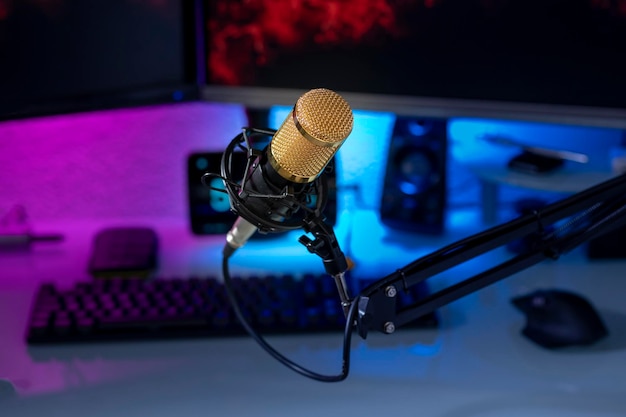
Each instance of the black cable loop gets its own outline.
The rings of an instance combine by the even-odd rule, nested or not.
[[[265,351],[282,364],[293,371],[299,374],[317,381],[326,382],[339,382],[345,380],[349,374],[350,365],[351,342],[353,327],[355,322],[358,304],[358,297],[353,301],[347,314],[342,347],[342,357],[341,372],[336,375],[329,375],[321,374],[306,368],[291,360],[279,352],[264,339],[262,335],[257,332],[246,318],[240,307],[232,284],[232,280],[229,270],[228,257],[223,257],[222,266],[223,276],[226,292],[233,309],[239,321],[250,337],[252,337]]]

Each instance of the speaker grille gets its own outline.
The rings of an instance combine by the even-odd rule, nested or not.
[[[298,99],[292,114],[287,118],[274,136],[270,144],[270,162],[279,174],[290,181],[305,183],[315,180],[335,154],[352,130],[353,124],[353,118],[352,111],[348,103],[339,95],[331,90],[323,89],[315,89],[306,93]]]

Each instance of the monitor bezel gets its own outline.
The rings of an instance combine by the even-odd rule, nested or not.
[[[458,99],[361,93],[346,91],[336,91],[349,102],[353,109],[380,112],[389,112],[399,116],[431,118],[463,118],[496,119],[609,128],[626,129],[626,109],[561,105],[538,103],[494,101],[471,99]],[[267,109],[273,106],[293,106],[298,97],[308,90],[285,88],[206,85],[201,90],[200,96],[204,101],[215,102],[238,103],[252,109]],[[313,86],[316,88],[325,86]]]
[[[203,25],[204,5],[203,0],[179,1],[181,9],[183,46],[182,44],[183,79],[177,84],[147,88],[139,87],[115,91],[88,93],[82,95],[65,97],[43,102],[29,102],[7,111],[0,111],[0,121],[16,120],[37,117],[141,106],[172,103],[182,101],[194,101],[200,99],[200,87],[206,84],[206,69],[204,64],[205,52],[204,46]]]

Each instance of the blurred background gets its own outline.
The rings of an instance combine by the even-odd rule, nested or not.
[[[0,290],[8,293],[26,287],[19,309],[7,304],[5,313],[20,311],[6,329],[20,336],[26,326],[31,298],[43,280],[68,284],[95,279],[92,264],[97,233],[113,228],[144,227],[154,232],[158,242],[157,260],[149,268],[149,277],[220,276],[219,263],[226,233],[236,219],[224,197],[199,183],[204,172],[219,172],[219,156],[243,127],[279,128],[302,93],[314,88],[329,88],[344,96],[354,110],[354,129],[333,162],[333,196],[326,211],[344,251],[354,263],[353,275],[359,279],[377,279],[436,249],[607,180],[626,171],[626,1],[578,0],[212,0],[0,0]],[[323,273],[322,263],[297,243],[300,231],[274,236],[255,236],[233,259],[233,270],[240,276]],[[586,244],[578,253],[585,265],[594,258],[622,259],[626,255],[615,235]],[[538,285],[576,286],[565,273],[553,272],[517,283],[507,296]],[[65,384],[40,380],[34,386],[19,388],[24,392],[44,392]],[[455,272],[430,285],[435,290],[465,277]],[[8,376],[29,360],[23,358],[13,365],[5,358]],[[516,249],[507,247],[484,262],[503,259]],[[416,355],[434,355],[428,344],[414,346]],[[606,295],[606,286],[591,295]],[[454,322],[458,315],[441,316]]]

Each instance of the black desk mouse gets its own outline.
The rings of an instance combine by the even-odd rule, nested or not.
[[[535,290],[531,293],[513,298],[512,302],[526,317],[526,324],[521,333],[540,346],[551,349],[579,345],[589,345],[608,335],[607,328],[599,315],[589,301],[581,296],[569,291],[553,289]]]

